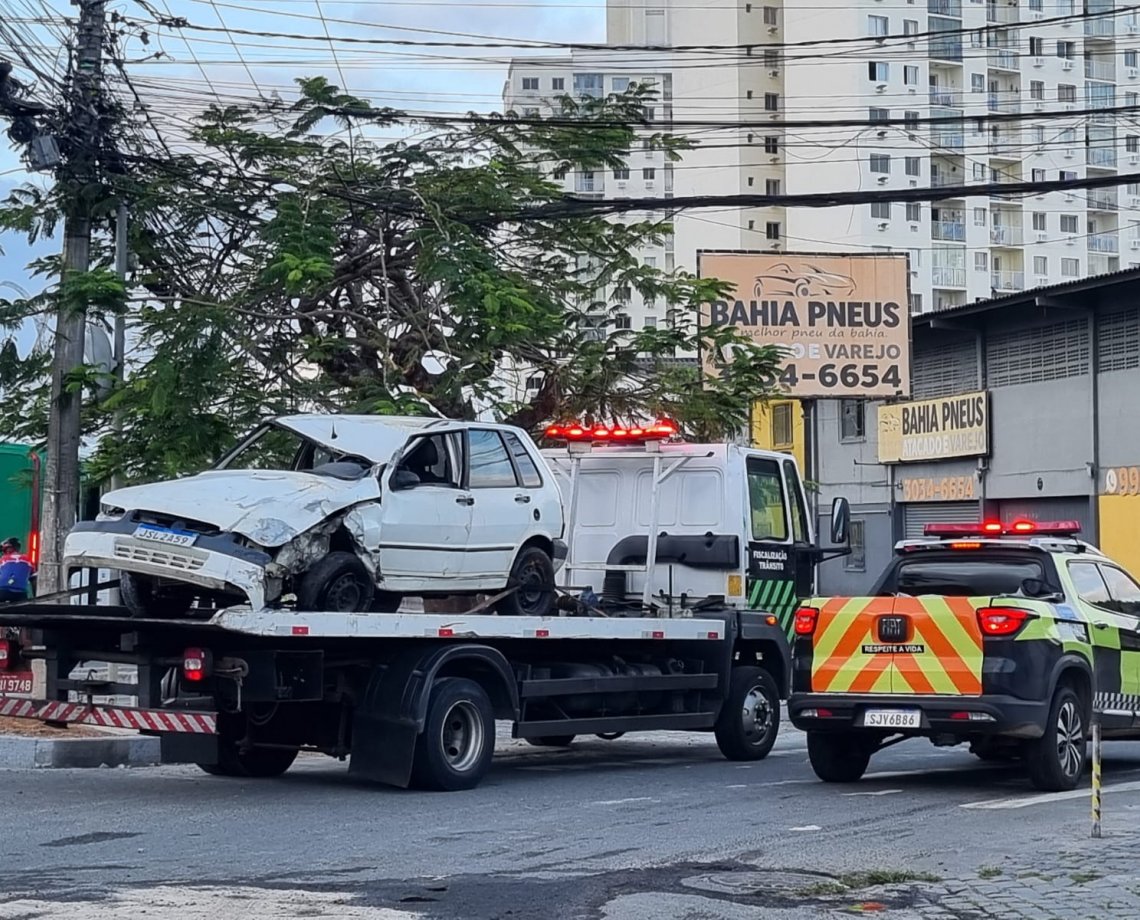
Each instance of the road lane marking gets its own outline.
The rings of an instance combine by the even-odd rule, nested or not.
[[[1080,788],[1068,791],[1029,796],[990,800],[970,803],[963,803],[959,807],[970,809],[995,810],[1002,809],[1017,809],[1066,800],[1088,798],[1091,794],[1089,789]],[[1140,780],[1103,786],[1104,792],[1119,792],[1140,791]]]
[[[632,797],[622,799],[597,801],[588,803],[593,806],[614,806],[627,804],[644,802],[653,803],[659,803],[659,800],[649,797]]]
[[[855,796],[880,796],[903,793],[903,789],[883,789],[885,790],[851,792],[847,793],[843,793],[843,795],[848,797]]]
[[[797,832],[812,832],[821,830],[821,826],[812,824],[814,825],[808,825],[788,828],[790,831]]]

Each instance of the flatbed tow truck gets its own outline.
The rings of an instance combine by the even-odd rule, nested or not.
[[[575,489],[567,504],[579,511],[590,504],[589,471],[610,477],[631,469],[656,501],[631,517],[620,564],[575,560],[579,532],[571,522],[569,571],[579,578],[593,569],[609,578],[601,597],[589,587],[558,586],[560,615],[543,617],[492,615],[496,595],[460,613],[348,613],[240,606],[164,618],[131,617],[125,607],[39,602],[0,606],[0,674],[21,675],[38,658],[47,672],[44,698],[0,694],[0,715],[61,724],[90,724],[132,729],[161,738],[162,762],[197,764],[209,774],[252,777],[280,776],[303,750],[347,760],[354,776],[402,787],[456,791],[476,786],[491,765],[497,720],[512,722],[514,736],[539,745],[564,746],[583,733],[610,738],[629,731],[708,730],[729,760],[759,760],[772,748],[791,677],[786,625],[775,613],[746,608],[754,560],[762,560],[766,576],[779,556],[793,581],[827,553],[814,543],[801,481],[790,457],[726,445],[665,444],[608,434],[576,437],[564,430]],[[684,513],[662,516],[661,509],[690,495],[708,515],[711,486],[718,489],[722,520],[686,525]],[[136,666],[137,684],[118,684],[84,672],[93,661]],[[692,573],[726,586],[723,592],[675,595],[654,586],[682,583]],[[833,513],[832,542],[846,539],[846,503]],[[136,698],[136,707],[100,703],[112,695]],[[640,507],[635,489],[628,507]],[[685,479],[690,464],[698,478]],[[795,593],[811,595],[808,583]]]

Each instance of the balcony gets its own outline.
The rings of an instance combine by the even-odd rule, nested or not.
[[[1000,136],[996,138],[991,137],[986,145],[990,156],[1018,159],[1022,159],[1024,155],[1024,145],[1018,140],[1009,136]]]
[[[964,152],[965,146],[964,139],[964,135],[961,130],[955,131],[950,131],[943,129],[935,128],[931,134],[931,141],[934,146],[946,150],[960,153]]]
[[[1114,168],[1117,166],[1117,152],[1115,148],[1111,147],[1101,147],[1091,146],[1087,148],[1087,158],[1089,166],[1099,167]]]
[[[1117,189],[1097,189],[1089,192],[1088,197],[1088,206],[1090,210],[1107,211],[1116,211],[1119,209]]]
[[[1115,22],[1112,16],[1112,10],[1096,11],[1092,14],[1100,17],[1086,20],[1084,24],[1084,33],[1087,38],[1112,40],[1115,33]]]
[[[963,179],[959,177],[947,176],[932,173],[931,180],[931,186],[934,188],[961,188],[964,184]]]
[[[1020,291],[1024,289],[1024,273],[1020,271],[993,271],[991,274],[991,288],[995,291],[1007,292],[1014,291]]]
[[[932,61],[944,61],[961,62],[963,58],[963,47],[960,38],[931,38],[929,42],[929,56]]]
[[[1018,8],[1015,4],[988,2],[986,6],[986,14],[987,22],[993,24],[1009,24],[1018,22]]]
[[[990,48],[988,51],[988,61],[990,69],[1019,72],[1019,55],[1017,50],[1010,48]]]
[[[1021,112],[1021,102],[1018,94],[1011,91],[1006,91],[1005,93],[995,92],[989,93],[987,97],[987,106],[990,111],[1016,114]]]
[[[962,9],[961,0],[927,0],[927,7],[928,13],[935,15],[944,16],[960,19],[962,15]]]
[[[583,197],[601,197],[604,192],[604,182],[602,178],[592,173],[578,174],[575,177],[574,191],[575,195]]]
[[[966,272],[964,267],[935,266],[932,269],[932,286],[936,288],[966,288]]]
[[[1112,62],[1108,62],[1085,59],[1084,73],[1086,78],[1102,81],[1111,82],[1115,82],[1115,67]]]
[[[932,239],[936,240],[964,242],[966,237],[964,221],[952,221],[939,220],[931,222],[932,234]]]
[[[1088,248],[1090,252],[1115,253],[1119,252],[1119,237],[1116,231],[1094,233],[1088,237]]]
[[[993,224],[990,229],[990,241],[992,245],[1003,247],[1019,247],[1023,245],[1022,226]]]
[[[990,196],[997,199],[1020,202],[1023,194],[1013,193],[1001,193],[995,192]],[[1022,177],[1007,177],[1001,179],[995,184],[999,185],[1006,184],[1015,184],[1023,181]]]
[[[963,96],[960,91],[936,90],[932,89],[929,93],[929,97],[930,105],[936,107],[956,109],[960,110],[963,105]]]

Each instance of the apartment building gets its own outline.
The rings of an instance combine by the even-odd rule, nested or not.
[[[731,4],[723,0],[608,0],[607,43],[642,48],[557,59],[516,59],[511,67],[503,102],[515,110],[543,111],[544,99],[563,91],[609,91],[626,80],[647,78],[661,89],[660,123],[699,144],[673,169],[636,150],[622,176],[564,176],[567,191],[609,198],[902,189],[931,186],[945,188],[945,198],[929,203],[888,202],[823,208],[758,208],[687,212],[676,219],[673,251],[645,255],[693,271],[698,249],[818,251],[906,250],[911,254],[912,310],[922,312],[1140,265],[1140,184],[1018,197],[965,194],[968,185],[1117,175],[1140,170],[1140,128],[1136,117],[1083,112],[1138,104],[1140,29],[1135,11],[1113,14],[1108,0],[940,0],[763,0]],[[650,320],[654,306],[633,304],[634,322]],[[696,46],[734,46],[740,50],[652,50]],[[1040,116],[1001,122],[994,115]]]

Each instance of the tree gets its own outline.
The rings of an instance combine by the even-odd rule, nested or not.
[[[695,437],[714,438],[743,428],[751,403],[775,389],[779,350],[747,342],[731,329],[698,329],[699,306],[726,293],[722,283],[644,265],[635,255],[644,245],[664,243],[672,228],[659,214],[618,221],[556,212],[565,195],[551,173],[622,168],[629,150],[651,130],[642,113],[651,93],[637,85],[619,96],[561,100],[563,118],[539,126],[512,114],[471,117],[419,140],[379,141],[376,130],[404,124],[401,113],[374,109],[321,79],[309,79],[295,104],[266,101],[206,110],[194,122],[191,156],[123,154],[130,169],[103,189],[110,215],[118,198],[127,199],[133,212],[132,247],[139,263],[128,315],[138,347],[126,385],[90,405],[85,420],[91,434],[105,434],[111,413],[122,413],[123,436],[101,439],[93,463],[99,477],[118,471],[133,479],[167,477],[202,468],[267,414],[312,410],[440,415],[470,419],[482,411],[533,431],[560,417],[625,421],[668,413]],[[0,209],[0,226],[30,234],[44,232],[58,205],[47,193],[23,188]],[[650,330],[615,329],[614,292],[634,291],[665,305],[667,322]],[[39,374],[36,364],[0,351],[0,387],[9,391]],[[45,304],[29,300],[0,303],[0,321],[12,322]],[[721,367],[717,379],[705,382],[691,357],[699,351]],[[662,132],[649,141],[677,161],[685,144]],[[97,275],[88,279],[109,312],[118,308]],[[28,407],[28,434],[42,427],[42,411]]]

